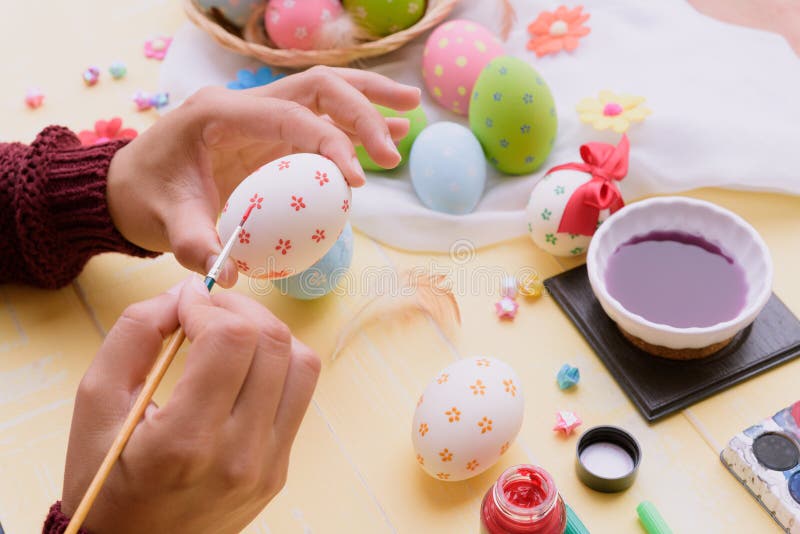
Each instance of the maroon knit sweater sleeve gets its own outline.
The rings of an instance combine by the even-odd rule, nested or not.
[[[142,257],[157,255],[129,243],[115,228],[109,215],[106,200],[106,176],[112,157],[126,142],[118,141],[82,148],[77,137],[65,127],[51,126],[42,131],[31,145],[16,143],[0,144],[0,283],[20,283],[48,288],[57,288],[65,285],[77,276],[91,257],[98,253],[114,251]]]
[[[69,518],[62,513],[61,508],[61,501],[56,501],[51,507],[42,529],[42,534],[63,534],[69,523]],[[85,529],[79,529],[79,534],[90,534]]]

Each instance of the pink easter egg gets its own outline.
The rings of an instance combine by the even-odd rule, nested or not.
[[[315,34],[323,25],[334,20],[342,14],[342,8],[339,0],[269,0],[265,14],[265,25],[270,38],[279,48],[309,50],[314,48]]]
[[[459,114],[467,115],[473,86],[482,70],[492,59],[503,54],[504,50],[498,38],[487,29],[479,24],[472,21],[460,19],[446,22],[435,29],[427,40],[423,56],[423,76],[427,89],[437,102],[444,107]]]

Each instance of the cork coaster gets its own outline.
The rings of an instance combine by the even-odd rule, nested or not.
[[[719,347],[715,346],[691,352],[665,353],[653,345],[645,346],[643,341],[628,338],[606,314],[592,292],[585,265],[549,278],[544,283],[549,293],[575,325],[618,383],[649,423],[685,408],[720,391],[776,366],[800,356],[800,322],[774,293],[752,325]]]
[[[651,344],[633,335],[621,328],[618,328],[624,337],[635,346],[652,355],[673,360],[691,360],[709,357],[713,355],[730,344],[734,338],[732,337],[717,343],[701,348],[697,348],[675,349],[663,346]]]

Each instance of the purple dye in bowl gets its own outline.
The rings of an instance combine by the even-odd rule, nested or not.
[[[608,292],[628,310],[650,321],[680,328],[706,327],[735,318],[745,306],[748,289],[744,271],[735,261],[717,246],[698,236],[672,231],[656,231],[633,238],[619,246],[611,256],[605,274]]]

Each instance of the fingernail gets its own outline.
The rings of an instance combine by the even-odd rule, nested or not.
[[[387,132],[385,136],[385,143],[396,155],[400,156],[400,155],[394,140],[389,132]]]
[[[353,170],[357,177],[366,182],[366,177],[360,162],[356,156],[353,156],[352,160],[352,164]]]
[[[171,295],[178,295],[183,287],[189,279],[190,278],[187,278],[179,282],[167,290],[166,293],[170,294]]]
[[[206,297],[209,295],[208,289],[200,275],[194,274],[190,278],[187,284],[191,290]]]
[[[219,256],[218,254],[217,254],[210,255],[205,264],[205,272],[208,273],[213,267]]]

